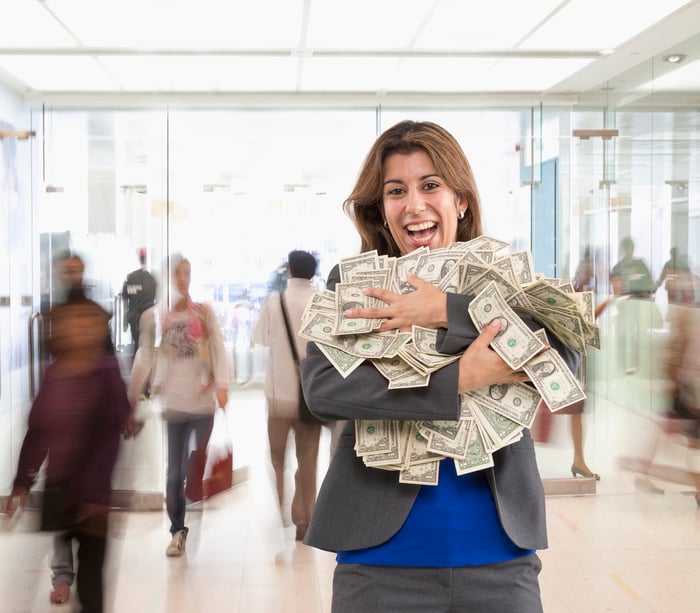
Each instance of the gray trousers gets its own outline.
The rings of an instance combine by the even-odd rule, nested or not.
[[[538,580],[541,562],[536,553],[497,564],[470,567],[440,568],[385,567],[354,564],[338,564],[334,573],[332,613],[463,613],[543,613]]]

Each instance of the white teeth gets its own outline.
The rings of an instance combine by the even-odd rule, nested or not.
[[[407,226],[407,230],[412,232],[416,232],[428,229],[433,227],[436,225],[435,222],[429,221],[421,223],[411,224]]]

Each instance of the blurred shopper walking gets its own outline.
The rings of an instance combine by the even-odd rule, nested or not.
[[[288,254],[289,278],[284,291],[271,293],[267,298],[253,332],[253,342],[270,348],[265,381],[265,392],[268,408],[268,433],[271,461],[274,470],[278,500],[282,516],[285,523],[285,459],[290,433],[293,432],[297,463],[294,492],[291,504],[291,519],[296,527],[296,541],[304,538],[315,502],[317,462],[321,424],[302,421],[299,411],[300,393],[300,381],[298,368],[293,355],[283,312],[285,308],[299,361],[306,357],[306,341],[297,335],[306,305],[315,292],[311,282],[317,268],[317,261],[309,252],[294,250]]]
[[[193,301],[189,293],[191,277],[191,263],[185,258],[178,254],[170,258],[173,286],[173,307],[167,311],[156,305],[144,313],[141,322],[140,346],[135,357],[129,388],[130,403],[135,406],[151,372],[151,393],[162,396],[163,416],[167,423],[168,459],[166,482],[166,504],[170,522],[171,541],[166,550],[167,556],[179,556],[184,553],[188,529],[185,523],[186,504],[185,485],[191,451],[206,449],[212,429],[217,405],[225,410],[228,400],[229,375],[221,326],[211,306]],[[189,444],[194,435],[194,450]],[[156,339],[161,342],[156,351]]]
[[[42,507],[42,529],[61,532],[56,540],[66,557],[64,561],[70,573],[70,582],[64,579],[61,592],[55,583],[51,600],[58,604],[68,601],[73,574],[72,541],[78,542],[77,591],[82,612],[101,613],[104,607],[103,569],[106,551],[111,491],[111,479],[118,452],[121,433],[129,425],[130,407],[116,358],[106,350],[109,333],[109,315],[96,303],[86,298],[79,286],[69,290],[66,302],[52,309],[50,347],[54,360],[49,366],[29,415],[28,428],[20,454],[12,494],[8,503],[8,514],[17,505],[22,506],[43,462],[48,457]],[[60,550],[54,549],[54,572],[56,555]]]

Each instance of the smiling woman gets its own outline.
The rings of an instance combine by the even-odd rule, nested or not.
[[[311,411],[323,419],[348,419],[319,494],[305,542],[319,548],[338,552],[333,589],[333,613],[401,611],[441,611],[474,610],[486,613],[517,609],[520,613],[541,612],[538,576],[541,566],[535,550],[546,547],[543,491],[530,432],[524,429],[522,439],[493,454],[493,464],[481,470],[458,473],[451,461],[438,463],[439,481],[432,487],[398,482],[390,472],[365,466],[355,453],[357,420],[458,420],[462,409],[460,393],[487,386],[496,394],[500,385],[524,380],[522,373],[510,369],[488,346],[500,330],[500,323],[491,323],[479,335],[467,313],[471,296],[443,292],[429,282],[414,275],[407,278],[415,291],[402,294],[370,287],[364,293],[383,302],[383,306],[345,310],[345,317],[382,318],[381,331],[411,330],[415,326],[438,329],[436,349],[441,353],[462,354],[460,359],[433,373],[425,387],[387,390],[386,380],[368,361],[346,376],[340,375],[321,349],[310,342],[302,369],[304,393]],[[403,256],[422,246],[435,250],[481,235],[480,203],[470,164],[455,138],[441,126],[430,122],[402,121],[379,136],[366,158],[353,191],[344,204],[362,237],[362,252],[377,251],[379,255]],[[329,276],[328,287],[335,287],[338,267]],[[576,358],[562,347],[557,347],[573,365]]]
[[[418,150],[407,154],[396,153],[389,156],[384,162],[385,175],[383,203],[385,222],[390,231],[396,238],[400,251],[405,254],[419,247],[430,247],[435,248],[448,245],[456,234],[456,227],[459,216],[463,217],[467,206],[465,198],[459,198],[455,193],[438,174],[429,156],[423,151]]]
[[[368,154],[354,190],[344,204],[345,211],[355,221],[362,240],[362,252],[377,242],[386,248],[386,253],[391,256],[403,255],[423,245],[432,249],[443,247],[456,240],[465,241],[482,233],[479,197],[471,167],[460,146],[451,134],[434,123],[404,121],[385,133],[374,145]]]

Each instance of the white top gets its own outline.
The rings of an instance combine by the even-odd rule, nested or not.
[[[184,311],[163,312],[157,305],[145,311],[141,318],[141,335],[138,350],[135,357],[128,391],[130,400],[134,402],[143,390],[148,376],[152,372],[151,391],[162,395],[165,416],[213,414],[216,408],[216,388],[228,390],[229,376],[221,326],[213,310],[209,305],[194,303]]]
[[[298,405],[299,395],[299,374],[292,355],[281,309],[280,293],[272,293],[267,297],[258,320],[253,331],[252,338],[254,343],[269,347],[264,391],[268,401],[271,415],[289,405],[293,412]],[[293,277],[288,280],[284,295],[288,316],[296,342],[297,353],[300,360],[305,359],[307,341],[296,334],[300,328],[305,307],[316,291],[309,280]]]

